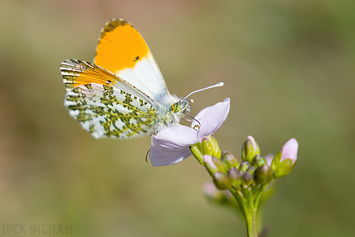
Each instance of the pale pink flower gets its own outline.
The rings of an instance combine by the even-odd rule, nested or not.
[[[177,126],[169,127],[152,136],[149,158],[153,166],[162,166],[174,164],[180,162],[190,156],[191,152],[189,146],[193,145],[201,141],[203,137],[213,134],[224,122],[228,115],[230,107],[230,99],[226,98],[223,102],[220,102],[212,106],[204,108],[196,116],[190,127],[184,126],[183,125]],[[199,129],[194,129],[196,125],[199,126]]]

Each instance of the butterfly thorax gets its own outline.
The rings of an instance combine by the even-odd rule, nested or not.
[[[180,119],[185,116],[186,112],[190,111],[191,104],[190,106],[191,101],[187,99],[183,98],[178,98],[177,96],[173,95],[166,95],[160,102],[160,106],[156,109],[156,113],[157,115],[155,123],[157,125],[153,133],[156,133],[167,127],[175,126],[179,124]]]

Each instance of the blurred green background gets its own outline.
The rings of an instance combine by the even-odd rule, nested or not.
[[[253,135],[261,147],[263,155],[276,152],[290,137],[295,137],[300,143],[298,162],[291,174],[278,181],[275,196],[265,207],[265,223],[272,226],[271,236],[354,236],[355,158],[354,94],[355,86],[355,1],[280,0],[262,1],[209,0],[205,1],[173,0],[132,1],[96,0],[62,0],[58,1],[36,0],[1,0],[0,5],[0,236],[13,236],[3,232],[4,224],[26,224],[26,236],[31,236],[29,229],[31,224],[67,224],[73,226],[73,236],[153,236],[157,237],[206,236],[246,236],[244,224],[230,212],[207,203],[202,191],[202,184],[210,179],[205,170],[191,157],[183,162],[169,167],[153,167],[144,161],[150,142],[149,137],[129,140],[94,139],[70,116],[63,105],[65,91],[59,69],[60,62],[70,57],[92,62],[99,33],[105,22],[113,18],[123,18],[131,22],[145,38],[159,65],[171,92],[183,97],[192,91],[221,81],[225,81],[225,87],[195,94],[192,114],[227,97],[231,97],[231,111],[225,123],[215,134],[223,150],[231,151],[239,157],[241,145],[248,135]]]

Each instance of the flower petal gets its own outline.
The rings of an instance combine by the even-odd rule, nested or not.
[[[293,161],[293,165],[297,160],[298,147],[299,145],[296,139],[295,138],[291,138],[293,139],[288,140],[285,144],[281,149],[282,154],[281,157],[281,162],[286,159],[290,159]]]
[[[159,149],[167,150],[180,149],[194,144],[198,142],[197,135],[197,131],[189,127],[180,125],[182,126],[177,126],[169,127],[161,131],[157,134],[156,135],[152,135],[152,142],[154,145],[159,147]]]
[[[149,158],[153,166],[161,166],[174,164],[180,162],[191,155],[191,150],[190,152],[189,146],[194,144],[198,142],[197,135],[197,131],[189,127],[185,126],[175,126],[164,129],[157,134],[151,136],[152,144],[150,148]]]
[[[269,154],[264,157],[264,158],[266,161],[269,167],[271,167],[272,159],[273,161],[274,155],[273,154]]]
[[[159,147],[153,144],[152,144],[150,148],[149,158],[152,165],[155,166],[164,166],[178,163],[185,159],[191,155],[191,152],[188,147],[183,148],[179,150],[171,150],[159,149]]]
[[[208,107],[205,108],[198,113],[195,118],[197,120],[201,123],[199,124],[195,121],[192,122],[191,127],[194,127],[195,125],[199,125],[200,129],[198,134],[198,138],[199,140],[203,137],[214,133],[223,123],[226,119],[228,115],[230,108],[230,100],[231,99],[227,98],[222,102],[220,102],[212,106]]]

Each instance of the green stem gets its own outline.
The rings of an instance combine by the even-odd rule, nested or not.
[[[252,206],[249,206],[248,210],[245,211],[245,216],[247,231],[248,237],[257,237],[257,209]]]
[[[258,222],[257,219],[257,205],[254,205],[254,197],[251,193],[247,192],[243,192],[239,189],[230,189],[231,192],[239,204],[243,213],[246,223],[247,233],[248,237],[258,237],[257,232],[258,234],[257,227]]]

